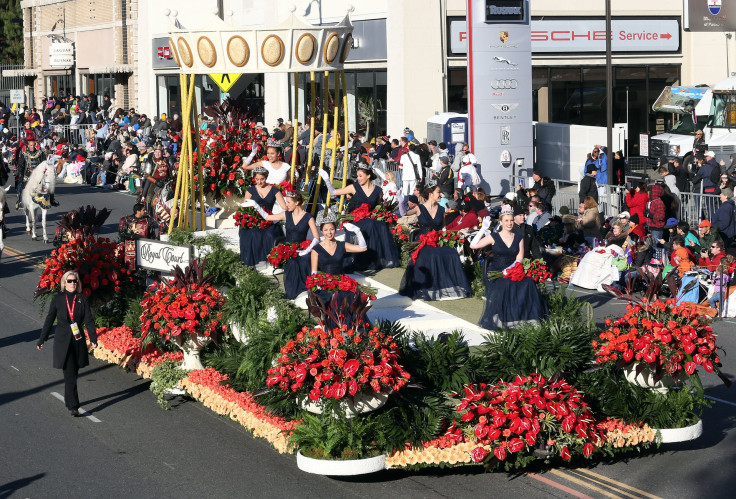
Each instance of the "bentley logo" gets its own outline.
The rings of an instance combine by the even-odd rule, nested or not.
[[[508,59],[504,58],[505,57],[494,56],[493,59],[498,62],[504,63],[511,66],[517,66],[517,64],[513,62]]]
[[[502,43],[506,43],[508,41],[509,37],[509,32],[504,30],[499,32],[499,36],[500,40]]]
[[[517,108],[519,104],[517,103],[513,103],[515,104],[492,104],[493,107],[498,110],[504,113],[508,113]]]

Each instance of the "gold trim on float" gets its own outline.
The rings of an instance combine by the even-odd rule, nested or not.
[[[210,39],[205,36],[201,36],[198,40],[197,44],[198,54],[201,60],[204,65],[211,68],[216,64],[217,60],[217,55],[215,47],[213,43]]]
[[[187,67],[192,67],[193,63],[193,55],[190,47],[185,39],[180,36],[177,41],[177,46],[179,50],[181,59]]]
[[[280,37],[272,34],[267,37],[263,42],[261,50],[261,53],[263,61],[270,66],[276,66],[281,63],[284,57],[284,44]],[[268,59],[266,56],[266,50],[273,52],[275,47],[274,43],[277,43],[279,52],[278,57],[274,59],[270,53]]]
[[[230,38],[227,44],[227,54],[229,59],[232,64],[238,67],[241,67],[246,65],[249,59],[249,48],[248,44],[244,38],[238,35],[235,35]],[[242,56],[236,59],[233,54],[236,50],[240,50],[243,52]]]
[[[169,38],[169,46],[173,57],[175,62],[178,67],[181,67],[181,65],[178,53],[175,42],[172,38]]]
[[[352,44],[353,40],[352,34],[348,33],[344,40],[340,58],[340,63],[343,64],[345,63],[349,55],[352,48]]]
[[[311,61],[314,56],[316,51],[317,43],[316,38],[310,33],[303,33],[299,38],[296,44],[295,49],[295,57],[299,63],[303,65],[307,65]],[[303,57],[302,50],[302,44],[306,45],[304,51],[309,51],[308,57]],[[311,41],[311,47],[307,49],[306,44]]]
[[[335,60],[338,54],[339,48],[339,35],[336,33],[332,33],[327,39],[324,46],[323,53],[323,57],[326,64],[332,64]],[[328,55],[328,50],[330,54]]]

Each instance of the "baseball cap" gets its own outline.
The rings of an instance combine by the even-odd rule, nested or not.
[[[623,211],[619,213],[618,218],[630,218],[630,213],[627,211]]]
[[[703,155],[706,157],[715,157],[715,153],[714,152],[709,150],[710,151],[705,151],[707,152]]]
[[[711,227],[711,222],[708,220],[704,220],[697,226],[700,227]]]

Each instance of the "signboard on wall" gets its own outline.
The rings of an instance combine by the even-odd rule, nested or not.
[[[736,3],[731,0],[684,0],[683,13],[683,29],[687,31],[702,32],[717,32],[736,31]]]
[[[532,53],[568,53],[572,52],[597,53],[605,53],[605,20],[573,19],[547,19],[531,21],[531,32],[530,36]],[[674,53],[680,51],[680,25],[677,19],[650,18],[652,19],[612,19],[612,51],[620,53],[634,53],[638,52],[655,53]],[[464,19],[450,22],[450,49],[453,54],[467,54],[467,23]]]
[[[531,85],[532,59],[528,0],[501,2],[497,0],[468,0],[467,44],[468,48],[468,94],[470,146],[480,165],[479,172],[490,193],[494,195],[504,194],[515,187],[509,184],[509,177],[512,173],[525,174],[511,166],[522,166],[530,171],[533,167],[533,153]],[[495,22],[489,21],[488,13],[495,13],[501,16],[515,16],[524,11],[525,19],[521,22]]]
[[[152,65],[153,69],[179,68],[174,60],[172,51],[169,45],[169,37],[158,37],[152,39]]]
[[[74,63],[74,51],[73,44],[64,42],[65,43],[51,43],[49,46],[49,50],[50,60],[49,64],[51,68],[69,69],[73,67]]]

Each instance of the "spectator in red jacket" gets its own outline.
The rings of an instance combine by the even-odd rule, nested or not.
[[[718,266],[726,255],[724,248],[724,242],[717,240],[711,244],[710,248],[702,248],[700,258],[698,262],[698,266],[706,268],[711,271],[715,271]]]
[[[656,184],[652,186],[650,200],[648,209],[649,215],[647,218],[647,224],[650,232],[656,242],[663,238],[664,227],[666,222],[666,207],[661,198],[664,188],[661,184]]]
[[[465,229],[477,227],[479,222],[478,216],[472,208],[470,201],[463,201],[459,207],[460,214],[451,222],[446,227],[447,231],[459,231]]]
[[[649,201],[649,196],[647,193],[647,186],[645,182],[640,182],[637,186],[626,194],[626,204],[631,215],[638,214],[639,221],[641,222],[645,221],[645,212],[647,204]]]

